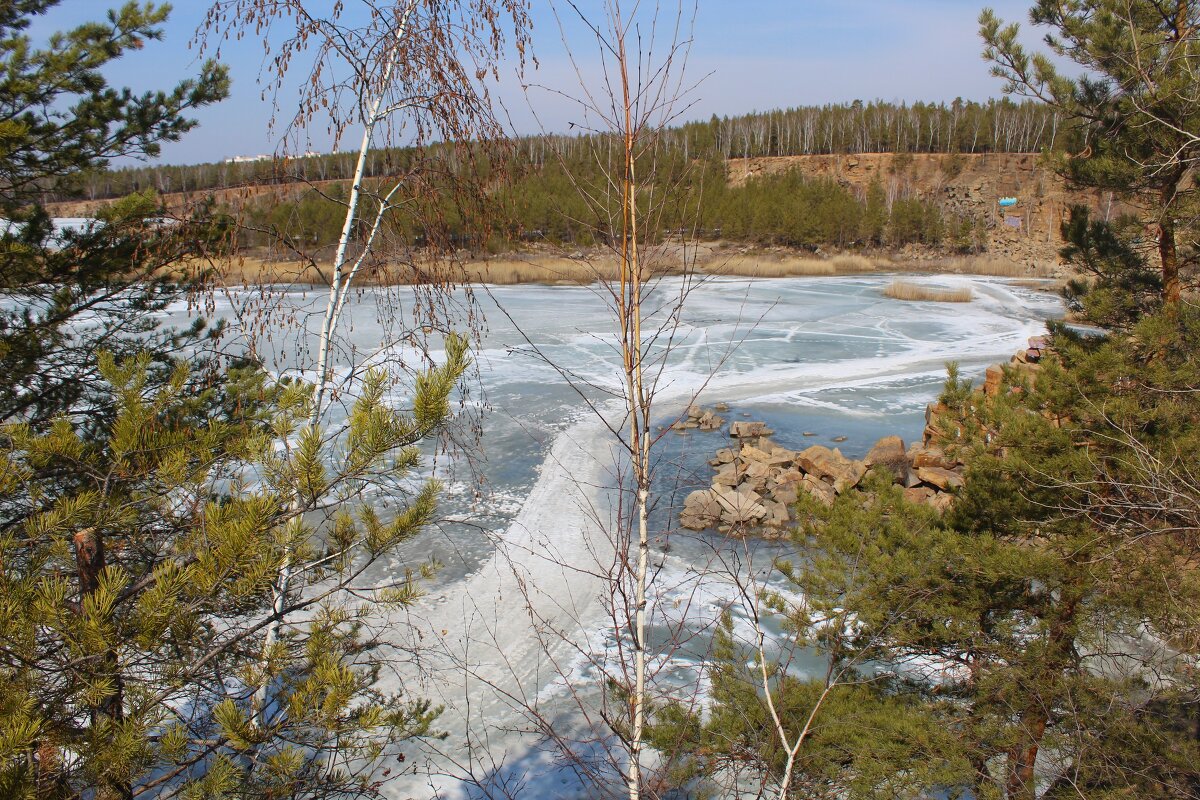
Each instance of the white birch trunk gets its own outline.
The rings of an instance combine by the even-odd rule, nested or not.
[[[349,272],[344,275],[346,256],[362,198],[362,188],[368,156],[376,128],[381,120],[394,109],[384,109],[383,105],[394,68],[397,48],[407,32],[408,24],[417,0],[410,0],[397,22],[393,46],[389,52],[377,93],[364,120],[364,130],[356,163],[345,217],[331,271],[328,298],[319,336],[313,397],[308,422],[309,429],[319,426],[330,381],[329,367],[332,338],[353,279],[366,254],[365,249]],[[265,672],[270,652],[277,641],[293,576],[293,563],[290,551],[280,568],[273,590],[273,620],[265,630],[262,666]],[[255,702],[259,719],[263,721],[268,700],[268,687],[265,678],[256,690]],[[395,187],[382,202],[365,247],[372,243],[387,209],[387,200],[395,192]],[[294,501],[297,511],[302,501],[298,498]]]

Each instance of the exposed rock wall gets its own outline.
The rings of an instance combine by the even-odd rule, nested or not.
[[[809,178],[827,178],[863,193],[877,179],[890,198],[914,196],[939,202],[944,211],[961,216],[984,219],[988,227],[987,253],[1031,267],[1043,267],[1057,263],[1061,246],[1060,225],[1071,204],[1087,204],[1101,218],[1133,211],[1109,193],[1096,191],[1068,191],[1060,177],[1040,163],[1039,154],[915,154],[867,153],[848,155],[819,155],[733,159],[728,162],[728,178],[731,185],[740,185],[753,176],[776,174],[797,169]],[[997,204],[1001,197],[1015,197],[1019,203],[1010,210],[1002,211]],[[1020,229],[1005,224],[1005,216],[1020,220]],[[912,257],[929,256],[913,251]]]

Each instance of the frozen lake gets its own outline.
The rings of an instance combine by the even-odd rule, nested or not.
[[[442,452],[433,463],[447,482],[442,521],[390,566],[395,570],[432,556],[445,565],[421,604],[391,624],[396,644],[413,659],[393,680],[446,706],[441,725],[450,738],[412,756],[395,796],[502,796],[514,785],[543,797],[570,794],[576,775],[536,744],[538,718],[587,740],[592,730],[579,706],[600,703],[594,684],[617,648],[608,572],[613,562],[621,456],[605,423],[619,424],[620,359],[614,320],[594,287],[514,285],[477,293],[486,326],[474,355],[479,370],[463,406],[479,421],[479,437],[471,456]],[[860,458],[879,436],[899,433],[907,442],[921,435],[924,408],[940,391],[947,361],[958,361],[964,377],[978,379],[988,364],[1006,359],[1063,310],[1057,297],[996,279],[949,276],[906,277],[910,281],[942,287],[971,286],[971,303],[904,302],[881,295],[894,275],[767,280],[713,279],[691,290],[658,383],[657,424],[668,426],[696,395],[701,404],[729,403],[726,419],[759,418],[776,430],[775,440],[794,449],[844,436],[843,453]],[[730,569],[730,544],[715,535],[670,531],[675,503],[708,480],[707,457],[728,441],[724,433],[665,434],[656,455],[654,630],[663,647],[655,664],[663,691],[686,691],[689,681],[702,690],[707,631],[722,609],[736,606],[739,596],[731,571],[748,569],[769,582],[768,560],[745,551]],[[385,365],[391,359],[416,360],[417,350],[395,342],[408,312],[388,293],[367,290],[352,303],[343,336],[345,350]],[[304,333],[282,328],[258,337],[258,351],[272,370],[302,370],[309,356]],[[280,301],[298,314],[324,308],[320,295],[294,293]],[[216,300],[216,314],[232,318],[256,296],[250,292]],[[667,304],[680,285],[669,278],[651,296],[649,306]]]

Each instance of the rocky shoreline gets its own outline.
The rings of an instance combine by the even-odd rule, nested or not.
[[[891,474],[895,483],[903,486],[906,499],[944,512],[953,504],[955,491],[964,485],[965,464],[935,445],[934,417],[948,410],[938,402],[926,407],[926,426],[921,440],[906,447],[899,435],[880,438],[861,461],[845,457],[839,449],[816,445],[797,451],[773,441],[774,431],[758,420],[732,422],[728,435],[735,442],[718,450],[709,462],[714,469],[710,488],[690,492],[680,514],[680,527],[696,531],[713,529],[723,534],[756,534],[769,538],[780,537],[795,520],[793,507],[803,492],[829,507],[839,495],[856,490],[870,469],[877,467]],[[721,430],[725,421],[715,413],[728,411],[726,404],[718,404],[711,410],[692,405],[685,416],[671,427],[678,432]],[[1045,337],[1033,337],[1027,347],[1013,356],[1008,368],[1029,375],[1036,371],[1047,347]],[[987,368],[984,383],[976,391],[993,396],[1005,389],[1005,369],[998,364]],[[1015,384],[1008,391],[1020,391]]]

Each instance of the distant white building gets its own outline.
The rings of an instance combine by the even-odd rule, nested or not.
[[[258,155],[242,155],[226,158],[223,163],[249,163],[273,160],[274,156],[267,154],[262,154]],[[323,155],[316,151],[308,150],[303,153],[302,158],[311,158]]]

